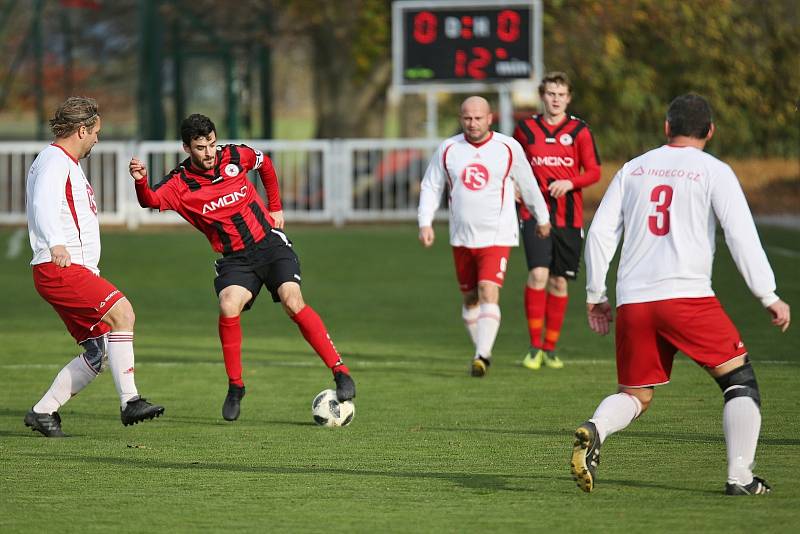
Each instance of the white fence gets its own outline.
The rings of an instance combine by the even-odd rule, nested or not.
[[[424,139],[357,139],[349,140],[277,141],[273,140],[235,140],[266,152],[273,161],[278,175],[285,214],[288,220],[300,222],[329,222],[340,224],[350,221],[415,220],[420,182],[428,162],[439,141]],[[91,156],[80,162],[95,191],[101,223],[124,224],[132,228],[139,225],[180,223],[181,219],[174,213],[159,213],[139,207],[127,165],[133,155],[146,162],[151,181],[156,183],[186,157],[180,142],[145,141],[137,143],[101,142],[93,148]],[[40,142],[0,142],[0,225],[25,224],[25,183],[27,172],[33,160],[45,144]],[[257,177],[250,177],[263,195],[263,187]]]

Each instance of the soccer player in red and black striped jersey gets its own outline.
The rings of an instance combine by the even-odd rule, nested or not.
[[[145,165],[135,157],[130,161],[129,172],[134,179],[137,196],[141,207],[175,211],[206,236],[213,249],[223,255],[215,262],[216,276],[214,283],[219,300],[219,333],[230,386],[222,410],[224,419],[232,421],[239,417],[241,399],[246,392],[242,378],[240,314],[252,306],[262,286],[266,286],[275,302],[280,302],[288,315],[298,326],[303,336],[333,373],[338,400],[349,400],[355,396],[355,386],[320,317],[303,299],[300,287],[300,265],[291,243],[283,231],[284,221],[276,173],[270,159],[261,152],[244,145],[217,145],[216,130],[212,121],[204,115],[192,114],[182,122],[181,133],[184,150],[190,156],[151,190]],[[266,205],[247,176],[250,170],[256,170],[266,190],[268,201]]]
[[[539,86],[539,93],[544,106],[544,112],[519,121],[513,136],[523,147],[549,208],[552,230],[549,239],[540,239],[535,234],[536,219],[523,205],[519,205],[520,226],[529,270],[524,299],[530,337],[530,350],[523,361],[525,367],[538,371],[543,364],[550,368],[562,368],[564,363],[555,355],[555,347],[560,335],[568,300],[567,279],[576,280],[579,267],[583,237],[583,212],[582,189],[597,182],[601,176],[600,160],[592,135],[586,123],[577,117],[567,114],[567,108],[571,100],[571,82],[564,72],[551,72],[546,74]]]

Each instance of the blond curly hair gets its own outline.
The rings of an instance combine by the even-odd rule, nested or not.
[[[49,122],[52,131],[55,136],[61,138],[70,136],[82,126],[85,126],[91,132],[100,117],[98,110],[98,105],[95,99],[87,97],[74,96],[66,99],[57,109],[54,116]]]

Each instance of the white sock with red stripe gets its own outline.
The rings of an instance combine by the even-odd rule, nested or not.
[[[752,472],[761,422],[761,416],[759,407],[752,398],[743,396],[734,398],[726,402],[723,409],[723,428],[726,441],[728,465],[728,483],[746,485],[752,482],[753,478]]]
[[[590,421],[594,423],[597,429],[599,439],[601,443],[609,436],[614,433],[625,428],[637,417],[641,414],[642,408],[641,402],[635,396],[625,393],[619,393],[606,397],[599,405]]]
[[[138,392],[135,383],[134,375],[135,371],[134,364],[133,337],[133,332],[126,332],[116,331],[108,334],[108,357],[109,365],[120,399],[121,407],[124,409],[128,400],[138,396]]]
[[[477,345],[478,328],[477,323],[480,312],[480,307],[478,306],[467,307],[466,305],[462,305],[462,319],[467,330],[474,345]]]
[[[59,410],[70,398],[78,393],[94,380],[97,375],[85,360],[83,355],[79,355],[69,362],[57,375],[47,392],[33,408],[33,412],[50,414]]]
[[[476,353],[476,357],[481,356],[487,359],[491,357],[492,349],[499,329],[501,317],[500,307],[496,304],[490,303],[481,303],[479,307],[479,314],[477,320]]]

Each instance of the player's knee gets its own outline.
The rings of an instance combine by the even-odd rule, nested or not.
[[[638,400],[640,406],[639,417],[648,410],[654,396],[654,388],[619,388],[620,393],[624,393]]]
[[[749,397],[753,399],[756,405],[760,407],[760,393],[754,372],[749,362],[721,376],[715,378],[721,389],[726,403],[737,397]]]
[[[281,302],[286,312],[291,316],[292,316],[298,313],[305,307],[305,303],[303,299],[302,294],[298,285],[289,283],[281,286],[278,291]]]
[[[499,300],[499,296],[500,288],[496,284],[489,282],[479,282],[478,289],[478,298],[479,302],[484,303],[497,303]]]
[[[561,276],[551,276],[548,281],[548,289],[552,292],[560,294],[566,293],[568,287],[566,278]]]
[[[534,289],[544,289],[548,282],[549,274],[549,270],[546,268],[535,268],[530,270],[528,276],[527,285]]]
[[[85,351],[83,354],[84,359],[96,374],[100,374],[107,366],[108,359],[107,350],[107,338],[105,335],[100,337],[87,340],[81,343]]]
[[[113,331],[133,331],[135,323],[135,314],[132,306],[127,299],[119,300],[104,318],[104,321],[111,327]]]

